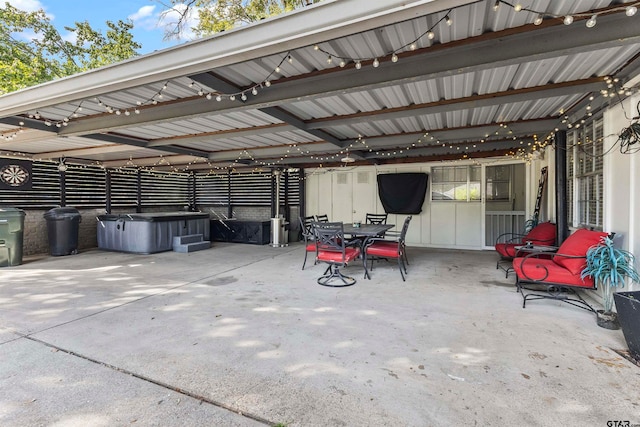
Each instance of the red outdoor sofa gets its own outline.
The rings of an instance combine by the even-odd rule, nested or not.
[[[581,273],[586,265],[586,253],[591,247],[599,244],[608,233],[583,229],[579,229],[569,236],[562,244],[555,253],[543,252],[534,252],[514,258],[513,267],[517,276],[517,287],[523,297],[523,309],[526,305],[527,300],[531,300],[547,298],[560,300],[569,304],[595,312],[576,290],[596,290],[596,285],[591,277],[581,278]]]
[[[544,222],[535,226],[526,234],[505,233],[500,235],[496,240],[495,249],[500,257],[496,264],[496,268],[503,267],[507,276],[513,270],[512,265],[512,260],[518,255],[516,247],[525,245],[529,243],[534,246],[554,246],[556,242],[556,224],[549,222]]]

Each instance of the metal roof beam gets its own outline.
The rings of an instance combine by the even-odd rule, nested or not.
[[[337,147],[344,148],[341,141],[332,135],[324,131],[316,129],[309,130],[305,122],[292,114],[285,111],[277,107],[268,107],[264,108],[258,108],[258,110],[279,120],[289,124],[296,128],[307,132],[321,139],[337,146]],[[240,93],[241,89],[236,86],[229,83],[216,76],[211,73],[203,73],[195,76],[190,76],[191,79],[200,83],[224,93]],[[240,100],[240,102],[245,102]]]
[[[476,2],[478,0],[368,0],[364,2],[357,0],[347,0],[333,1],[327,0],[311,7],[285,14],[252,24],[122,62],[5,95],[0,105],[4,115],[8,116],[42,108],[49,105],[74,101],[129,88],[207,71],[216,68],[280,53],[336,38],[425,15]]]
[[[309,128],[325,128],[335,126],[342,126],[377,121],[399,119],[412,116],[434,114],[506,104],[510,103],[536,100],[563,96],[596,92],[607,87],[601,78],[592,78],[585,80],[554,84],[531,88],[521,89],[483,95],[477,95],[465,98],[434,102],[426,104],[420,104],[404,107],[379,111],[355,114],[350,117],[341,117],[325,119],[320,119],[309,124]]]
[[[74,157],[89,156],[99,154],[117,153],[135,150],[134,146],[119,144],[111,144],[104,146],[99,146],[87,148],[72,149],[49,152],[39,153],[37,155],[38,159],[55,159],[61,157]]]
[[[597,32],[580,25],[568,27],[563,25],[533,30],[529,32],[501,37],[499,33],[488,39],[480,37],[480,41],[475,41],[444,44],[425,49],[422,53],[404,57],[397,63],[383,60],[378,68],[365,66],[360,70],[349,67],[318,73],[313,76],[280,82],[274,81],[270,88],[264,88],[258,96],[249,98],[243,103],[224,100],[220,102],[210,101],[203,97],[184,103],[180,102],[156,106],[139,115],[123,116],[110,115],[98,118],[89,118],[74,122],[60,131],[61,134],[76,135],[184,118],[257,108],[265,108],[302,100],[370,89],[396,83],[422,81],[439,77],[462,74],[467,72],[499,67],[613,46],[619,46],[640,43],[640,28],[635,21],[622,14],[600,17]]]
[[[82,136],[85,138],[114,143],[146,148],[147,144],[147,141],[121,136],[106,134],[93,134]],[[199,150],[171,146],[162,146],[156,150],[178,154],[189,155],[197,157],[207,158],[210,153]]]
[[[192,135],[185,137],[176,137],[166,138],[149,141],[146,146],[150,148],[175,144],[186,144],[196,142],[200,142],[204,143],[223,139],[238,138],[244,138],[267,133],[272,134],[296,130],[297,128],[293,126],[285,124],[275,124],[277,125],[259,126],[235,130],[214,132]]]

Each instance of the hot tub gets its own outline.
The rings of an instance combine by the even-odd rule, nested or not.
[[[185,235],[202,234],[205,241],[210,239],[210,224],[209,214],[194,212],[167,212],[161,213],[107,214],[98,216],[97,235],[98,246],[100,249],[131,253],[146,254],[172,250],[173,237]]]

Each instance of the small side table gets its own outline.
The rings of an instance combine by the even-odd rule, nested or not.
[[[516,256],[520,256],[523,252],[525,254],[537,252],[544,252],[553,253],[557,252],[558,248],[554,246],[536,245],[524,245],[520,246],[515,246],[514,248],[516,251]]]

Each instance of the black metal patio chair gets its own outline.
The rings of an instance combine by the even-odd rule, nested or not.
[[[316,252],[316,262],[323,262],[329,265],[321,277],[317,279],[317,283],[324,286],[337,287],[350,286],[356,283],[356,279],[345,275],[340,270],[341,267],[345,267],[360,256],[360,247],[356,245],[351,245],[344,239],[344,228],[342,222],[331,222],[323,223],[315,222],[313,226],[315,238]],[[335,284],[334,279],[339,279],[343,284]]]

